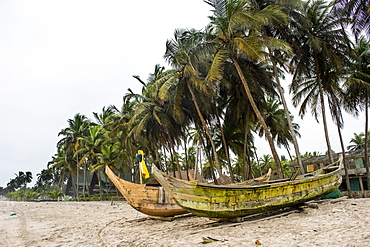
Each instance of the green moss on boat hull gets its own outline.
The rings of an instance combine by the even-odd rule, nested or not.
[[[340,172],[340,166],[333,170],[331,166],[330,169],[321,170],[314,174],[303,176],[296,180],[292,181],[281,181],[256,185],[214,185],[202,184],[195,181],[191,182],[177,179],[162,173],[154,169],[154,175],[175,201],[179,205],[186,210],[199,216],[214,218],[231,218],[240,217],[252,214],[261,213],[282,208],[301,204],[307,201],[319,198],[334,191],[340,186],[342,179]]]

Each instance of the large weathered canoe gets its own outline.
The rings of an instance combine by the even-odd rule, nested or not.
[[[133,208],[145,214],[150,216],[163,217],[170,217],[183,214],[188,213],[188,212],[176,204],[173,199],[169,197],[165,190],[160,186],[149,186],[145,184],[138,184],[129,182],[122,179],[115,175],[111,169],[106,165],[105,172],[107,175],[127,201]]]
[[[227,185],[212,185],[200,183],[196,181],[186,181],[175,178],[163,173],[154,167],[152,169],[152,173],[160,184],[165,188],[170,195],[180,206],[188,211],[197,215],[212,218],[231,218],[240,217],[252,214],[265,212],[277,209],[301,204],[307,201],[319,198],[334,191],[340,186],[342,179],[340,172],[341,166],[338,161],[333,164],[309,174],[299,176],[294,180],[279,180],[260,183],[256,183],[240,185],[235,184]]]

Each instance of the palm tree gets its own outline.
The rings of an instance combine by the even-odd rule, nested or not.
[[[351,26],[352,32],[354,33],[356,40],[362,32],[366,34],[370,39],[370,0],[337,0],[335,6],[336,10],[335,11],[340,15],[348,18],[348,21]]]
[[[347,150],[352,151],[364,149],[365,146],[364,133],[362,133],[358,134],[354,133],[354,137],[350,140],[351,145],[347,146]]]
[[[64,149],[65,155],[72,154],[76,161],[76,196],[79,201],[79,183],[78,179],[80,167],[79,168],[80,159],[79,155],[73,155],[78,151],[80,147],[80,143],[81,139],[80,138],[87,135],[90,123],[86,116],[82,115],[78,113],[74,117],[73,119],[68,119],[68,128],[63,129],[59,132],[58,136],[63,136],[63,138],[56,144]]]
[[[291,41],[290,32],[286,30],[290,30],[290,26],[295,25],[298,23],[302,22],[302,16],[301,11],[303,8],[303,2],[299,0],[267,1],[263,0],[259,0],[254,2],[255,9],[263,9],[271,5],[276,6],[276,8],[280,8],[289,15],[289,20],[282,20],[275,22],[275,26],[264,26],[264,34],[268,37],[274,37],[287,42]],[[291,51],[289,48],[286,53],[284,50],[278,49],[279,50],[268,48],[269,55],[269,59],[272,65],[272,69],[278,91],[285,113],[290,133],[295,133],[294,128],[289,110],[286,102],[282,86],[280,82],[281,73],[278,67],[279,66],[286,70],[286,62],[287,56],[291,55]],[[304,168],[301,161],[299,147],[295,134],[292,134],[292,141],[294,148],[299,167],[302,174],[304,173]]]
[[[339,84],[340,77],[349,61],[347,56],[350,42],[346,33],[341,24],[345,21],[341,18],[338,18],[331,12],[333,3],[327,4],[323,1],[319,0],[305,3],[306,15],[310,25],[301,27],[296,36],[301,46],[292,60],[292,64],[295,65],[293,80],[289,90],[294,93],[293,100],[294,106],[297,106],[304,98],[300,108],[299,114],[303,117],[305,114],[307,106],[311,106],[311,111],[318,122],[318,115],[317,110],[321,107],[321,113],[330,162],[333,162],[333,156],[328,131],[325,106],[325,93],[328,99],[333,118],[337,126],[342,148],[343,155],[345,154],[344,145],[341,134],[342,121],[338,97],[342,97],[342,93]],[[347,166],[344,158],[345,175],[349,194],[351,194]]]
[[[86,189],[89,191],[87,187],[86,173],[88,164],[92,166],[98,163],[98,153],[101,153],[100,149],[103,142],[108,139],[104,135],[104,130],[102,126],[98,125],[94,126],[89,126],[89,134],[78,138],[80,144],[80,148],[74,153],[74,156],[80,157],[78,165],[83,166],[84,178],[83,194],[84,198]],[[101,190],[101,186],[100,187]]]
[[[261,174],[262,177],[262,174],[266,174],[270,168],[273,170],[275,170],[276,169],[273,158],[272,159],[271,155],[267,154],[268,155],[264,155],[259,159],[259,163]]]
[[[309,26],[305,26],[297,33],[296,38],[299,42],[301,46],[292,60],[293,76],[293,81],[290,86],[290,90],[294,95],[292,100],[295,107],[302,101],[299,113],[302,118],[305,114],[308,106],[311,106],[311,111],[318,122],[318,114],[317,110],[320,106],[326,141],[330,160],[333,161],[331,150],[331,146],[328,133],[324,98],[325,90],[329,96],[333,86],[328,73],[329,70],[335,70],[338,76],[339,71],[343,68],[346,61],[345,55],[348,50],[347,44],[349,40],[340,25],[343,20],[337,19],[330,13],[332,5],[328,5],[323,1],[310,1],[305,4],[307,18],[310,22]]]
[[[368,135],[368,113],[370,93],[370,42],[366,38],[362,36],[358,40],[355,46],[354,51],[354,56],[352,66],[351,65],[352,72],[347,80],[344,85],[347,97],[345,101],[347,103],[346,108],[351,112],[357,114],[358,108],[365,109],[365,139],[364,143],[365,153],[365,157],[364,161],[366,169],[367,175],[367,181],[370,185],[370,166],[367,153],[369,140]]]
[[[48,186],[50,190],[50,186],[51,186],[54,179],[53,169],[49,168],[48,169],[44,169],[39,173],[37,175],[36,187],[45,190]]]
[[[173,71],[164,71],[164,67],[156,66],[155,72],[151,78],[149,78],[148,83],[144,84],[145,89],[142,100],[136,107],[134,115],[128,123],[130,130],[128,137],[132,137],[137,141],[141,135],[144,139],[149,140],[147,148],[152,150],[153,155],[158,146],[163,145],[167,146],[171,153],[174,160],[173,164],[177,164],[177,170],[180,170],[180,165],[175,150],[175,146],[183,132],[182,127],[174,119],[167,100],[161,97],[164,84],[173,77]]]
[[[207,77],[207,81],[211,83],[217,83],[221,80],[223,73],[223,68],[226,61],[230,59],[235,67],[244,87],[245,92],[254,112],[264,131],[278,169],[279,176],[283,176],[279,157],[276,151],[271,134],[260,112],[254,99],[246,78],[239,63],[239,58],[245,58],[252,62],[260,60],[265,56],[264,48],[266,47],[263,37],[260,33],[262,26],[273,22],[271,21],[282,20],[286,19],[284,12],[272,5],[258,11],[251,12],[249,1],[239,1],[215,0],[213,1],[204,1],[214,8],[214,16],[211,17],[211,25],[213,26],[216,37],[215,42],[218,47],[211,68]],[[289,49],[281,42],[273,42],[274,38],[269,38],[269,43],[274,45],[274,48]]]
[[[26,173],[22,171],[19,171],[18,174],[14,174],[17,176],[14,179],[14,184],[15,184],[18,186],[14,188],[18,188],[23,187],[23,189],[26,189],[26,185],[32,181],[32,173],[28,171]],[[10,183],[11,185],[13,184],[11,183]]]
[[[194,30],[182,30],[180,29],[175,31],[174,39],[166,42],[166,52],[164,57],[176,70],[176,84],[172,84],[174,95],[172,93],[171,97],[174,97],[175,107],[177,110],[181,104],[183,107],[185,102],[184,95],[190,92],[191,100],[198,118],[191,118],[196,124],[199,120],[205,132],[211,145],[218,173],[222,176],[222,168],[217,153],[216,147],[212,135],[208,126],[206,116],[210,116],[205,113],[211,111],[212,107],[210,103],[212,98],[212,93],[214,93],[214,88],[207,88],[203,78],[200,77],[198,56],[202,56],[197,51],[204,40],[204,36],[202,32],[198,32]],[[233,177],[231,168],[229,165],[229,170],[231,177]],[[189,108],[192,106],[188,105],[186,106]],[[191,113],[195,111],[187,111]],[[177,113],[176,118],[179,117]]]
[[[284,146],[288,152],[291,159],[292,159],[289,150],[289,142],[292,143],[293,141],[293,136],[300,136],[299,131],[299,125],[291,122],[292,127],[295,134],[291,134],[288,122],[288,118],[285,114],[285,109],[280,108],[281,104],[277,101],[269,97],[267,101],[267,106],[263,114],[265,118],[266,123],[268,126],[272,135],[273,139],[275,139],[278,147]],[[261,136],[263,135],[263,131],[260,127],[259,131],[259,135]],[[291,121],[293,118],[293,116],[290,116]]]

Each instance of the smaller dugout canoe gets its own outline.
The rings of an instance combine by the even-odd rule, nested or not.
[[[170,217],[183,214],[188,213],[186,210],[177,205],[173,199],[169,197],[167,192],[160,186],[151,186],[144,184],[138,184],[126,181],[122,179],[115,175],[113,171],[107,166],[105,168],[105,172],[109,178],[131,206],[138,211],[150,216],[163,217]]]

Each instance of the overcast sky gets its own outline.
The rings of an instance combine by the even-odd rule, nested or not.
[[[51,158],[56,152],[59,131],[67,126],[67,120],[77,113],[83,114],[92,119],[92,112],[100,112],[104,106],[114,105],[121,107],[122,97],[130,87],[139,94],[141,86],[132,76],[139,75],[144,81],[153,70],[156,64],[166,65],[162,57],[165,51],[165,41],[173,37],[173,33],[176,28],[192,28],[201,29],[209,22],[208,17],[211,13],[208,5],[201,0],[113,1],[86,1],[16,0],[1,0],[0,5],[0,180],[0,186],[4,187],[20,171],[32,171],[35,181],[37,173],[46,167]],[[322,128],[311,119],[305,118],[302,122],[297,116],[294,121],[300,124],[302,137],[299,141],[302,152],[311,151],[325,152],[325,145]],[[358,120],[350,119],[346,124],[344,135],[346,146],[354,134],[363,132],[363,117]],[[333,149],[339,152],[336,129],[332,128]],[[267,142],[261,142],[258,153],[269,153]]]

